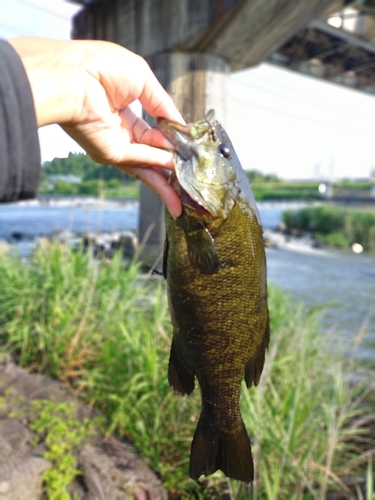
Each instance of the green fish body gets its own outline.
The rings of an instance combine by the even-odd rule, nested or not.
[[[210,117],[185,126],[163,119],[158,120],[159,127],[175,147],[175,170],[170,181],[182,199],[183,214],[176,220],[166,213],[166,229],[167,235],[164,262],[164,274],[167,280],[169,306],[174,330],[168,373],[169,383],[181,394],[189,394],[193,391],[196,377],[201,388],[202,410],[191,447],[190,474],[195,481],[203,474],[207,476],[220,469],[229,477],[251,483],[254,476],[250,442],[239,408],[241,383],[244,378],[247,386],[258,385],[270,336],[267,297],[266,264],[263,235],[253,193],[227,134],[218,122],[211,123]]]

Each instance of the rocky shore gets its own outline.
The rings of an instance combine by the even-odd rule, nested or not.
[[[94,422],[99,415],[91,406],[85,405],[70,392],[66,391],[58,382],[42,375],[30,373],[16,365],[7,357],[0,364],[0,500],[41,500],[45,498],[43,484],[45,480],[45,472],[53,466],[46,453],[49,448],[47,436],[39,436],[31,422],[39,417],[34,408],[42,408],[41,402],[52,402],[55,410],[71,408],[72,415],[51,413],[51,419],[61,418],[60,426],[84,425],[87,420]],[[135,452],[130,443],[112,436],[106,438],[98,426],[94,426],[84,439],[72,449],[73,466],[78,472],[67,487],[68,497],[83,500],[135,499],[140,500],[167,500],[167,493],[157,476],[150,470],[144,460]],[[36,407],[35,402],[40,402]]]

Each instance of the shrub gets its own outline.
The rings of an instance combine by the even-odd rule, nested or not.
[[[348,246],[355,242],[360,243],[365,250],[374,250],[375,212],[368,211],[357,209],[334,206],[321,205],[305,207],[295,211],[288,210],[283,213],[283,220],[288,228],[296,228],[301,230],[314,232],[320,240],[331,246]]]

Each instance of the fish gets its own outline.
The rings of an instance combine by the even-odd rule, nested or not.
[[[240,412],[240,393],[243,378],[248,387],[258,385],[265,360],[265,352],[270,342],[270,324],[267,296],[267,278],[265,250],[262,227],[251,187],[227,133],[219,122],[213,119],[214,113],[211,109],[203,119],[184,125],[162,118],[157,119],[157,126],[173,145],[175,168],[169,180],[180,197],[183,208],[181,216],[175,219],[166,211],[166,236],[163,264],[163,273],[167,283],[167,292],[173,332],[168,370],[168,381],[175,391],[183,395],[192,393],[197,378],[201,392],[201,412],[191,446],[190,459],[190,477],[197,481],[202,475],[209,476],[219,469],[228,477],[248,483],[254,480],[254,469],[250,440]]]

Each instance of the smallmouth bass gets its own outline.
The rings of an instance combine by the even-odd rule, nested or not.
[[[267,297],[266,262],[262,230],[252,190],[227,134],[219,122],[213,120],[212,110],[204,119],[185,126],[162,118],[157,121],[158,126],[175,147],[175,170],[171,177],[171,183],[179,195],[183,205],[182,215],[175,220],[166,213],[166,241],[163,270],[167,281],[169,306],[174,330],[168,372],[169,383],[180,394],[189,394],[194,390],[196,377],[201,389],[202,409],[191,447],[190,464],[190,477],[196,480],[203,474],[207,476],[219,469],[228,477],[247,482],[253,481],[254,471],[250,442],[239,408],[241,383],[244,378],[248,387],[258,384],[265,360],[265,351],[269,343],[270,333]]]

